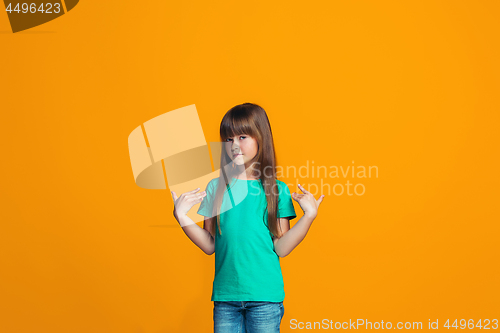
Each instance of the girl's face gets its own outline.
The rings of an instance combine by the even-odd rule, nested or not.
[[[227,154],[228,154],[235,164],[239,165],[248,164],[246,163],[255,157],[258,151],[258,143],[256,139],[247,135],[244,134],[227,139],[225,145]]]

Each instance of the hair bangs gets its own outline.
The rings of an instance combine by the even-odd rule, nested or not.
[[[233,112],[229,112],[223,120],[221,124],[220,131],[220,135],[222,140],[224,141],[228,138],[234,137],[239,135],[246,134],[252,137],[256,136],[255,129],[250,125],[253,123],[250,118],[250,114],[246,112],[237,112],[236,113],[234,109]]]

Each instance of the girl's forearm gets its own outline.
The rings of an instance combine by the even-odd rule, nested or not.
[[[214,240],[211,234],[206,230],[202,228],[195,223],[186,215],[182,215],[180,216],[176,216],[177,220],[182,227],[182,229],[191,241],[201,249],[205,254],[209,255],[213,254],[215,250]]]
[[[312,223],[316,216],[312,215],[304,214],[295,225],[280,238],[275,240],[274,244],[275,246],[275,251],[279,257],[284,257],[290,253],[305,237]]]

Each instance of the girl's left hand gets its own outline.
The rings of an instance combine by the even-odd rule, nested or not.
[[[297,201],[304,212],[304,214],[309,216],[316,217],[317,215],[319,206],[323,200],[323,198],[326,196],[322,194],[318,200],[315,199],[314,196],[299,184],[298,185],[299,189],[305,194],[299,194],[295,192],[292,193],[292,198]]]

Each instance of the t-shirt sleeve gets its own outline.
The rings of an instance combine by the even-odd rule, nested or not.
[[[197,212],[200,215],[208,217],[213,217],[213,204],[215,193],[215,183],[218,179],[212,179],[207,185],[206,190],[205,190],[207,195],[204,198],[201,202],[199,208]]]
[[[279,218],[283,218],[287,217],[291,220],[297,217],[296,215],[288,185],[286,183],[276,180],[279,187],[278,213],[277,216]]]

